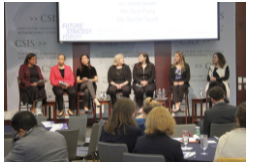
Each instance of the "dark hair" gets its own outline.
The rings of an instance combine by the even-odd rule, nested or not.
[[[19,132],[20,129],[23,129],[28,131],[32,128],[38,125],[37,122],[36,118],[35,117],[31,112],[25,111],[21,111],[17,113],[13,116],[13,117],[11,121],[11,125],[14,130]]]
[[[84,65],[82,63],[82,57],[85,56],[89,59],[88,66],[89,69],[91,69],[90,58],[87,54],[83,54],[80,58],[80,67],[79,68],[82,73]]]
[[[238,118],[239,122],[240,125],[238,125],[242,128],[246,128],[246,102],[243,103],[239,105],[237,110],[235,114],[235,117]]]
[[[225,66],[226,62],[224,55],[220,52],[217,52],[213,54],[218,56],[218,62],[220,67],[223,68]]]
[[[36,57],[36,54],[32,53],[28,53],[24,61],[24,64],[28,64],[28,62],[31,58]]]
[[[222,88],[222,87],[219,86],[215,86],[210,89],[209,90],[209,96],[212,98],[217,101],[223,99],[224,99],[225,92],[224,91]]]
[[[120,133],[120,129],[123,128],[124,132],[125,135],[126,133],[126,126],[136,126],[137,128],[137,124],[133,117],[133,114],[135,110],[135,105],[133,101],[128,98],[120,98],[122,99],[118,99],[116,103],[115,103],[113,107],[113,111],[105,126],[104,127],[105,132],[115,135],[115,130],[118,130],[119,135]]]
[[[148,53],[144,52],[140,52],[142,53],[139,53],[139,57],[141,55],[146,58],[146,64],[149,64],[150,62],[149,58]],[[137,66],[139,67],[137,68],[141,68],[142,67],[142,63],[140,61]]]
[[[58,59],[59,57],[60,56],[64,56],[64,60],[66,60],[66,56],[65,55],[60,53],[59,55],[58,53]]]

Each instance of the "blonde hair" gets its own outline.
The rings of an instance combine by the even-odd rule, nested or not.
[[[114,58],[114,63],[112,64],[116,66],[120,63],[120,59],[121,57],[124,58],[124,55],[121,53],[117,54],[116,54]]]
[[[143,111],[146,115],[147,114],[154,108],[159,106],[163,106],[162,105],[161,103],[157,101],[152,99],[151,97],[148,97],[144,100]]]
[[[157,107],[151,110],[146,119],[146,123],[145,124],[146,128],[145,133],[147,135],[154,135],[160,133],[164,133],[168,135],[172,135],[174,132],[174,128],[175,124],[176,124],[174,119],[167,109],[165,107],[161,106],[162,107]]]
[[[181,59],[179,64],[180,64],[183,71],[185,71],[186,70],[185,65],[185,58],[183,52],[179,51],[176,51],[175,54],[178,54]],[[176,62],[174,61],[172,65],[172,67],[176,67]]]

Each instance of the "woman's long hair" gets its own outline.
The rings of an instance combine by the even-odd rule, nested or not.
[[[221,52],[217,52],[213,54],[218,56],[218,62],[220,67],[223,68],[225,66],[226,62],[226,60],[224,56]]]
[[[179,63],[180,64],[183,71],[185,71],[186,70],[185,65],[185,58],[183,54],[183,52],[179,51],[177,51],[174,53],[179,55],[181,59]],[[172,65],[172,67],[176,67],[176,62],[174,61]]]
[[[28,64],[28,62],[31,58],[36,57],[36,54],[32,53],[28,53],[24,61],[24,64]]]
[[[138,55],[140,56],[141,55],[146,58],[146,62],[145,60],[146,64],[147,64],[151,63],[150,62],[149,58],[148,53],[144,52],[142,52]],[[142,64],[140,61],[137,66],[138,68],[142,68]]]
[[[112,115],[111,115],[106,124],[104,127],[105,132],[115,135],[115,130],[118,130],[119,135],[120,133],[120,129],[123,128],[124,132],[125,135],[126,133],[126,126],[136,126],[137,128],[137,124],[133,117],[133,114],[135,110],[135,105],[133,101],[128,98],[122,98],[118,100],[117,101],[114,106],[113,109]]]
[[[88,58],[89,62],[88,63],[88,67],[90,71],[91,67],[90,58],[87,54],[83,54],[80,58],[80,67],[79,68],[82,73],[84,65],[82,63],[82,57],[85,56]]]

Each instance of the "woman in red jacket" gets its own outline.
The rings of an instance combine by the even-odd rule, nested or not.
[[[76,91],[74,87],[74,82],[75,82],[73,73],[70,66],[65,65],[64,63],[66,58],[64,54],[59,54],[58,57],[58,64],[51,68],[50,77],[50,81],[53,86],[53,91],[56,97],[57,102],[58,104],[58,108],[60,111],[58,114],[58,116],[62,116],[64,114],[63,105],[64,101],[63,100],[63,96],[64,92],[67,92],[69,100],[69,107],[68,111],[69,115],[74,115],[72,110],[76,109],[75,108],[76,100]]]
[[[24,62],[25,63],[20,66],[19,71],[19,85],[21,100],[24,103],[32,104],[31,111],[34,114],[38,115],[42,115],[42,101],[46,101],[46,92],[44,87],[44,83],[42,82],[44,79],[40,69],[36,64],[37,62],[37,58],[35,54],[31,53],[28,53],[26,57]]]

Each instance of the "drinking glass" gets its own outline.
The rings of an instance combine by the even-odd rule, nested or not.
[[[204,151],[207,149],[208,145],[208,140],[207,135],[201,135],[200,138],[200,144],[201,150],[202,148],[204,152],[200,154],[202,155],[206,155],[208,154]]]
[[[200,98],[203,98],[204,94],[203,96],[203,88],[200,88]]]
[[[187,130],[184,130],[182,136],[182,141],[185,146],[183,149],[187,149],[187,145],[189,141],[189,134]]]

